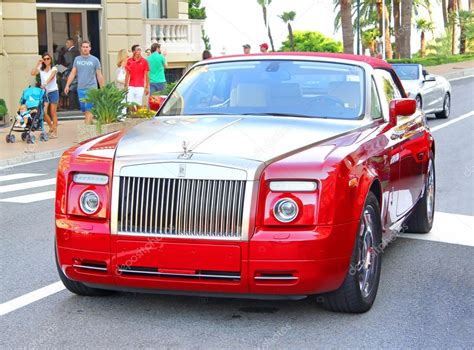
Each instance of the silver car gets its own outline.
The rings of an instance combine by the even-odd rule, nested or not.
[[[451,100],[451,86],[448,80],[441,76],[433,75],[429,74],[420,64],[392,64],[393,67],[399,77],[408,96],[416,99],[418,108],[422,109],[426,114],[430,113],[434,113],[437,118],[448,118],[450,114]]]

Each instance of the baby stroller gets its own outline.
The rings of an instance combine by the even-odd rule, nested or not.
[[[33,132],[40,130],[41,132],[40,137],[40,141],[48,141],[48,135],[44,130],[44,104],[46,96],[46,91],[38,87],[29,87],[24,90],[20,99],[20,105],[26,105],[30,116],[24,126],[20,126],[14,121],[8,135],[6,135],[6,143],[15,143],[15,136],[12,132],[21,132],[21,138],[29,144],[34,144],[36,139]]]

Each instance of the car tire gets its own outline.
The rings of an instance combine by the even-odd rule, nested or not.
[[[348,272],[342,285],[335,291],[321,295],[318,299],[324,308],[330,311],[352,313],[362,313],[368,311],[374,303],[378,288],[381,268],[381,254],[382,230],[379,204],[375,195],[369,191],[361,216],[359,229],[356,238]]]
[[[114,293],[114,291],[107,290],[94,288],[89,287],[84,284],[80,282],[74,281],[68,278],[64,273],[61,268],[59,264],[56,247],[55,245],[55,255],[56,265],[58,272],[60,278],[65,287],[71,292],[78,295],[83,296],[104,296],[109,295]]]
[[[434,159],[431,153],[430,160],[428,166],[428,173],[423,196],[419,199],[405,224],[402,228],[403,232],[412,233],[429,233],[432,227],[434,219],[435,195],[436,184],[435,181],[435,174]]]
[[[443,110],[437,113],[435,113],[436,118],[441,119],[445,119],[449,118],[450,114],[451,102],[450,94],[448,93],[446,93],[444,97],[443,104]]]

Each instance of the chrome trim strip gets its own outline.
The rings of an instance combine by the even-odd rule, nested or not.
[[[87,269],[91,270],[95,270],[100,271],[107,272],[107,267],[99,267],[83,265],[77,264],[73,264],[75,265],[71,265],[75,268]]]
[[[257,280],[298,280],[298,277],[291,276],[283,277],[285,276],[280,277],[276,276],[255,276],[254,279]]]
[[[129,269],[118,268],[119,273],[140,274],[145,274],[161,276],[168,276],[185,277],[189,277],[212,278],[216,278],[225,279],[240,280],[241,276],[220,275],[204,274],[194,273],[196,274],[189,274],[171,273],[167,273],[156,271],[145,271]]]

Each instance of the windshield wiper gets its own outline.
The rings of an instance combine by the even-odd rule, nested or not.
[[[309,118],[320,118],[327,119],[327,117],[320,117],[307,115],[299,114],[286,113],[276,112],[264,112],[260,113],[241,113],[241,115],[252,115],[259,116],[257,115],[270,116],[275,116],[290,117]]]

